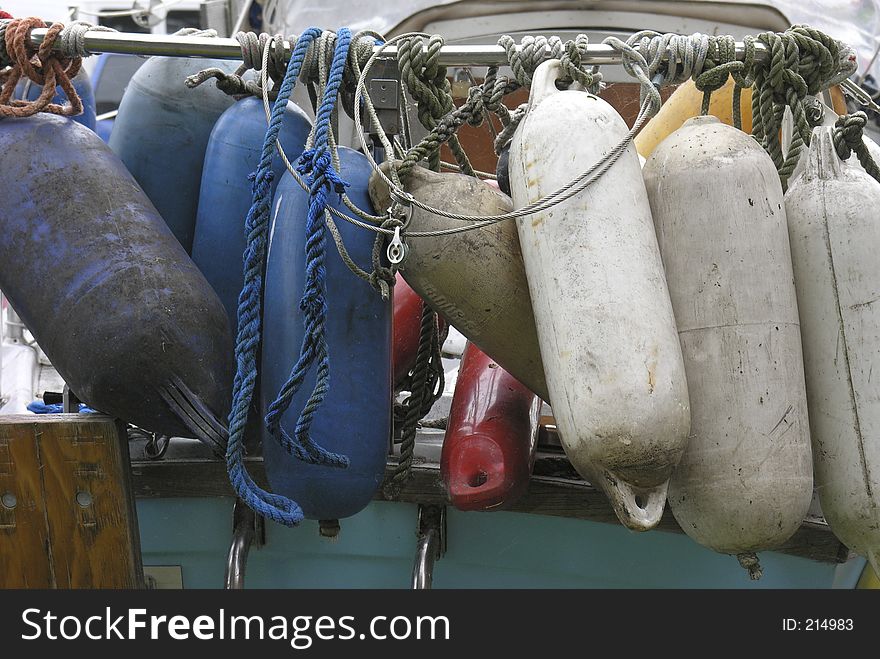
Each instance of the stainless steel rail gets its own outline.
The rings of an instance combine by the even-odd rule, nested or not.
[[[235,60],[241,59],[241,48],[234,38],[215,38],[91,31],[85,34],[84,47],[92,53],[107,53],[188,57],[204,57]],[[494,45],[445,45],[441,50],[439,64],[446,66],[475,66],[506,65],[507,57],[503,48]],[[587,49],[586,63],[600,65],[620,64],[621,55],[610,46],[602,44],[590,44]],[[46,33],[45,28],[31,30],[31,41],[36,46],[42,43]],[[767,56],[767,49],[761,44],[756,44],[756,58],[761,59]],[[396,46],[387,46],[383,52],[390,57],[396,56]],[[736,43],[737,57],[742,58],[746,49],[742,43]],[[285,41],[285,46],[290,52],[290,42]]]

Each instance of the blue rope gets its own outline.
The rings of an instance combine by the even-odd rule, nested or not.
[[[29,411],[36,414],[58,414],[63,413],[63,405],[59,403],[55,404],[47,404],[40,400],[36,400],[27,405],[28,412]],[[98,413],[97,411],[89,407],[84,403],[79,403],[78,412],[82,414],[94,413]]]
[[[267,428],[290,453],[309,463],[344,468],[350,465],[346,456],[329,452],[313,442],[309,433],[316,412],[325,398],[330,386],[330,366],[329,351],[325,335],[325,323],[327,314],[325,253],[326,235],[325,213],[327,196],[331,189],[341,195],[347,185],[333,168],[329,148],[330,123],[342,81],[351,39],[351,31],[342,27],[337,33],[333,59],[321,103],[316,114],[314,147],[302,154],[297,170],[305,179],[309,187],[310,201],[306,224],[306,277],[303,294],[299,306],[303,313],[304,335],[299,357],[288,378],[268,410],[265,420]],[[289,407],[293,397],[299,390],[309,370],[317,362],[315,386],[297,421],[293,440],[281,425],[282,416]]]
[[[309,46],[322,32],[316,28],[310,28],[301,34],[295,45],[271,113],[258,167],[253,177],[253,202],[245,221],[247,245],[243,257],[244,283],[239,297],[238,326],[235,350],[236,370],[233,386],[233,399],[229,419],[229,436],[226,455],[227,468],[231,483],[239,497],[254,511],[271,520],[289,526],[297,525],[304,518],[300,505],[288,498],[265,491],[255,483],[244,465],[244,432],[257,375],[256,357],[261,337],[261,294],[263,285],[262,270],[264,266],[271,202],[272,162],[275,151],[275,141],[280,131],[285,110]]]
[[[247,245],[244,254],[244,284],[239,298],[237,339],[235,351],[236,365],[226,458],[229,477],[238,496],[257,513],[275,522],[289,526],[297,525],[304,518],[302,508],[289,498],[263,490],[253,481],[244,464],[244,433],[257,375],[256,357],[261,338],[261,299],[271,203],[272,161],[285,110],[309,46],[322,32],[316,28],[310,28],[301,34],[295,45],[271,113],[258,167],[253,176],[253,203],[245,221]],[[282,430],[279,440],[287,452],[304,461],[346,467],[348,458],[328,452],[311,441],[308,432],[312,417],[329,389],[329,356],[324,338],[326,303],[324,296],[324,238],[323,209],[326,204],[327,186],[340,190],[344,184],[329,165],[328,140],[330,120],[341,81],[351,36],[347,29],[339,29],[331,72],[317,117],[315,149],[311,150],[305,171],[309,171],[310,201],[307,247],[308,256],[306,286],[300,306],[306,314],[306,331],[299,361],[270,409],[272,434],[277,437],[278,421],[304,378],[307,367],[318,359],[316,386],[297,424],[294,441]]]

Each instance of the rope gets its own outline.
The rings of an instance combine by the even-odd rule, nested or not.
[[[12,60],[7,53],[6,42],[6,38],[5,38],[7,27],[10,21],[14,18],[6,12],[0,11],[0,37],[0,71],[12,65]]]
[[[111,32],[116,32],[117,30],[106,26],[94,25],[84,21],[74,21],[64,26],[61,30],[57,47],[59,52],[70,57],[86,57],[92,55],[91,51],[87,50],[85,46],[85,34],[90,31]]]
[[[381,260],[381,250],[385,235],[393,234],[394,227],[403,223],[385,216],[373,216],[358,208],[343,191],[342,200],[347,208],[367,222],[361,222],[329,206],[325,211],[325,221],[343,261],[352,273],[370,283],[380,294],[383,300],[387,300],[395,280],[395,269],[385,267]],[[356,264],[346,250],[340,233],[331,215],[345,220],[362,228],[376,231],[376,237],[372,257],[372,272],[367,273]],[[361,75],[358,52],[364,52],[363,44],[367,42],[371,44],[382,39],[379,34],[366,30],[357,33],[351,41],[348,64],[359,81]],[[310,188],[290,162],[279,140],[276,140],[276,149],[294,180],[307,192]],[[270,113],[268,93],[264,90],[268,87],[268,79],[264,65],[261,78],[264,106],[268,120]],[[328,133],[328,142],[332,156],[334,167],[339,168],[339,161],[335,140],[331,129]],[[325,74],[320,73],[318,83],[326,85]],[[314,126],[307,144],[312,145],[314,139]],[[326,47],[328,41],[325,37],[319,42],[319,46]],[[372,111],[372,102],[367,98],[364,105]],[[344,83],[346,74],[342,74]],[[269,56],[266,50],[264,57]],[[372,46],[368,49],[372,52]]]
[[[402,81],[410,92],[417,105],[418,117],[423,126],[430,130],[434,129],[443,118],[455,109],[446,68],[439,65],[439,55],[444,42],[440,35],[432,35],[426,40],[420,36],[407,37],[401,40],[398,46],[398,64]],[[465,174],[475,176],[472,166],[458,139],[454,133],[445,137],[450,149]],[[428,164],[431,169],[439,172],[440,164],[439,149],[429,154]]]
[[[215,79],[217,89],[237,99],[249,96],[261,97],[263,92],[262,87],[254,80],[247,80],[242,77],[246,70],[242,64],[235,72],[229,73],[217,67],[209,67],[185,78],[185,85],[191,89],[199,86],[208,80]],[[274,100],[276,95],[271,89],[269,95],[270,100]]]
[[[327,310],[325,278],[325,244],[326,227],[324,220],[327,193],[333,190],[340,195],[347,185],[339,176],[332,164],[328,145],[330,123],[341,83],[352,32],[345,28],[340,28],[335,46],[333,59],[322,101],[315,119],[315,146],[302,154],[298,170],[306,179],[309,186],[310,203],[306,223],[306,281],[300,305],[305,331],[299,359],[269,409],[265,419],[267,430],[300,459],[310,463],[345,468],[349,465],[347,457],[329,452],[312,442],[309,433],[314,416],[330,389],[330,358],[325,333]],[[317,364],[315,388],[296,422],[294,442],[281,425],[281,417],[288,408],[313,364]]]
[[[840,116],[837,120],[832,135],[833,144],[838,155],[844,161],[849,159],[854,151],[864,169],[871,177],[880,182],[880,169],[874,160],[863,140],[863,131],[867,121],[867,115],[863,110],[854,113]]]
[[[421,142],[410,149],[407,153],[398,169],[399,173],[403,174],[424,159],[439,158],[439,147],[454,137],[458,129],[465,123],[477,127],[489,120],[489,111],[500,116],[506,130],[510,124],[510,113],[502,103],[504,96],[520,88],[520,83],[505,77],[497,78],[497,67],[490,67],[483,84],[469,88],[467,101],[440,119]],[[477,177],[477,172],[459,164],[458,171]]]
[[[588,37],[582,33],[573,40],[563,42],[559,37],[525,36],[518,48],[512,37],[504,34],[497,43],[505,49],[515,80],[498,76],[498,67],[489,67],[483,83],[469,88],[467,101],[457,109],[449,110],[439,118],[435,115],[445,108],[455,108],[448,83],[443,88],[430,77],[435,69],[426,66],[420,75],[415,70],[409,73],[417,79],[408,81],[408,88],[415,94],[423,93],[430,115],[427,119],[421,111],[418,118],[430,132],[419,144],[410,149],[402,161],[401,174],[426,158],[431,168],[438,157],[440,146],[448,142],[451,150],[455,153],[455,137],[458,129],[466,123],[477,128],[488,120],[490,111],[498,116],[502,124],[502,132],[495,136],[494,147],[496,153],[500,153],[510,140],[525,112],[512,114],[502,102],[503,98],[521,87],[530,85],[534,71],[548,57],[559,59],[565,74],[562,82],[575,82],[595,93],[601,89],[602,76],[594,66],[588,70],[583,62],[587,58]],[[397,52],[405,52],[404,57],[418,59],[409,52],[416,42],[415,37],[403,41]],[[468,175],[478,176],[468,162],[459,166],[459,170]],[[436,43],[442,44],[442,38],[436,35],[429,39],[429,45]]]
[[[442,342],[440,338],[437,315],[427,304],[423,304],[420,331],[419,343],[415,365],[409,379],[410,395],[403,403],[398,413],[403,417],[401,436],[400,458],[383,489],[388,498],[394,498],[410,478],[417,430],[420,420],[428,413],[435,402],[443,393],[445,382],[441,352]]]
[[[238,496],[256,512],[278,523],[290,526],[298,524],[304,517],[299,505],[286,497],[265,491],[255,483],[244,465],[244,433],[257,375],[256,358],[261,336],[261,299],[271,201],[272,159],[287,103],[296,81],[308,46],[320,33],[313,28],[304,32],[297,40],[272,109],[257,171],[253,174],[253,203],[245,221],[247,244],[243,257],[244,267],[243,287],[239,297],[238,328],[235,351],[236,373],[233,385],[233,399],[229,419],[229,435],[226,458],[229,477]]]
[[[63,404],[59,403],[51,404],[47,404],[38,399],[27,405],[27,410],[36,414],[59,414],[63,413]],[[82,414],[99,413],[97,410],[90,408],[84,403],[79,403],[78,408],[78,412]]]
[[[758,580],[764,575],[757,555],[753,552],[742,552],[744,553],[737,554],[736,557],[741,566],[748,571],[750,580]]]
[[[52,51],[64,26],[58,23],[49,26],[40,19],[33,18],[13,19],[5,24],[3,48],[11,62],[12,67],[6,76],[0,91],[0,117],[29,117],[41,111],[68,117],[83,114],[82,102],[71,81],[81,68],[81,56],[70,57]],[[42,86],[40,96],[32,101],[12,99],[16,86],[23,76]],[[46,37],[38,49],[34,50],[29,39],[31,29],[48,27]],[[60,86],[67,96],[69,103],[63,106],[52,102],[56,92],[56,86]]]
[[[839,78],[841,68],[848,70],[848,54],[841,58],[841,43],[808,26],[795,26],[783,33],[762,33],[756,37],[771,51],[768,61],[755,65],[754,89],[752,105],[753,117],[753,135],[767,151],[776,166],[784,190],[805,145],[809,145],[815,118],[805,110],[806,95],[814,95],[828,86],[829,81]],[[783,153],[779,136],[786,107],[791,111],[794,125],[791,144],[787,152]]]
[[[252,70],[259,71],[263,68],[262,57],[268,47],[270,56],[267,65],[267,73],[275,82],[279,82],[285,73],[286,50],[284,46],[284,40],[282,35],[271,35],[264,33],[258,35],[252,32],[238,32],[234,36],[241,48],[244,70]]]

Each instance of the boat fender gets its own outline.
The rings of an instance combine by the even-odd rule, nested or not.
[[[545,210],[516,219],[553,413],[566,454],[579,473],[606,493],[621,523],[634,530],[647,530],[659,523],[665,505],[668,481],[686,446],[690,423],[687,383],[673,314],[637,153],[631,143],[604,175],[573,196]],[[626,138],[629,129],[614,109],[601,98],[577,89],[560,90],[555,83],[564,76],[559,60],[550,60],[539,66],[533,78],[528,112],[515,132],[510,152],[510,176],[514,207],[523,208],[562,187],[578,174],[596,164]]]
[[[452,234],[408,239],[408,255],[401,273],[409,285],[449,323],[531,390],[546,400],[548,396],[528,289],[516,228],[511,220]],[[511,212],[513,206],[509,197],[476,178],[459,173],[438,173],[419,166],[400,172],[403,189],[427,206],[470,216],[488,216]],[[444,230],[471,226],[472,222],[446,218],[413,206],[409,231]],[[370,178],[370,197],[377,212],[385,213],[392,203],[388,186],[377,173]],[[392,164],[387,162],[380,166],[388,176]]]
[[[691,439],[669,486],[669,504],[682,529],[697,542],[718,552],[737,555],[754,579],[761,575],[755,552],[779,547],[800,527],[812,498],[812,469],[799,320],[781,184],[773,161],[752,137],[709,116],[691,118],[656,147],[643,171],[676,318],[691,395]]]
[[[247,96],[225,110],[212,129],[206,149],[201,181],[192,251],[192,258],[217,293],[228,313],[233,331],[237,326],[238,299],[243,285],[242,257],[246,247],[245,221],[252,202],[252,174],[257,170],[267,123],[262,100]],[[305,112],[289,101],[285,110],[279,139],[290,162],[296,162],[303,150],[311,128],[311,122]],[[286,168],[276,149],[272,159],[270,190],[272,196]]]
[[[122,163],[96,134],[79,124],[54,115],[40,114],[31,117],[2,119],[0,146],[4,165],[0,170],[0,212],[6,219],[0,237],[0,286],[65,382],[89,406],[159,434],[200,438],[221,456],[225,450],[225,416],[230,406],[232,374],[232,343],[228,320],[219,299]]]
[[[197,213],[205,153],[214,124],[223,112],[233,104],[233,98],[221,92],[212,83],[189,89],[184,82],[188,76],[204,69],[215,67],[230,73],[236,69],[237,62],[198,58],[152,57],[134,73],[123,95],[109,140],[110,147],[120,158],[138,182],[187,252],[191,252]]]
[[[814,128],[803,172],[784,195],[800,318],[816,484],[822,511],[834,534],[849,548],[867,557],[875,569],[880,565],[880,446],[874,433],[880,422],[880,400],[871,381],[873,367],[880,364],[880,311],[873,302],[880,297],[880,265],[877,261],[880,239],[876,217],[869,209],[880,209],[880,184],[866,173],[855,157],[843,162],[835,148],[833,127]]]
[[[462,356],[447,424],[441,455],[441,477],[447,488],[451,503],[460,510],[493,510],[507,507],[517,500],[527,489],[536,448],[541,406],[541,400],[473,344],[468,343]]]

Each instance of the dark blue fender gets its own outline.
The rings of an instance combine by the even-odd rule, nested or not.
[[[326,239],[327,337],[331,365],[330,390],[311,427],[313,440],[328,450],[349,456],[351,465],[346,469],[307,464],[289,455],[267,431],[263,430],[263,453],[271,490],[289,497],[299,503],[308,519],[337,519],[354,515],[366,506],[381,483],[390,442],[392,393],[391,374],[391,301],[383,301],[370,285],[351,273],[340,258],[331,236]],[[262,360],[262,413],[266,411],[298,357],[304,333],[299,302],[304,287],[305,235],[308,196],[288,172],[282,179],[276,192],[265,285]],[[367,189],[371,166],[362,154],[340,147],[341,178],[349,183],[348,194],[360,208],[371,209]],[[352,258],[364,268],[369,267],[375,234],[338,219],[336,223]],[[316,382],[313,368],[281,422],[291,436],[297,419]],[[327,198],[337,209],[345,208],[333,192]]]
[[[55,115],[41,114],[25,119],[0,119],[0,190],[0,214],[4,219],[0,239],[0,286],[72,391],[91,407],[161,434],[200,438],[221,454],[225,448],[224,424],[231,400],[232,340],[227,317],[219,299],[125,167],[95,133],[76,123]]]

